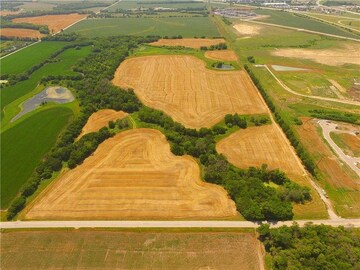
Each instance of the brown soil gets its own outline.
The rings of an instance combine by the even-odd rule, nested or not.
[[[258,93],[247,74],[243,71],[216,71],[207,69],[203,61],[193,56],[177,55],[160,55],[156,56],[151,56],[132,58],[125,61],[120,65],[115,74],[113,82],[116,85],[125,88],[133,88],[138,96],[145,105],[161,110],[170,115],[175,121],[179,122],[188,127],[193,128],[210,127],[222,120],[225,115],[230,113],[249,114],[256,114],[267,113],[267,110]]]
[[[224,61],[237,61],[237,57],[233,50],[215,50],[213,51],[206,51],[205,56],[206,57],[210,59]]]
[[[96,132],[102,128],[108,126],[108,122],[110,121],[114,121],[116,120],[125,118],[128,114],[122,111],[117,111],[109,109],[103,109],[105,110],[100,110],[92,114],[83,128],[81,133],[78,138],[79,139],[84,135],[88,133],[95,132]]]
[[[228,194],[222,187],[204,182],[200,179],[200,170],[198,164],[189,156],[176,157],[172,154],[166,138],[159,131],[151,129],[135,129],[120,133],[101,144],[92,156],[86,159],[83,164],[74,169],[63,174],[31,208],[25,216],[30,219],[123,219],[128,218],[137,219],[160,218],[164,219],[185,218],[215,218],[236,216],[236,210],[234,202],[228,198]]]
[[[225,43],[225,40],[221,38],[219,39],[206,39],[185,38],[181,39],[161,39],[155,42],[151,43],[150,44],[150,45],[157,46],[181,46],[198,49],[202,46],[204,46],[208,47],[212,45],[216,45],[221,43]]]
[[[47,25],[52,32],[56,33],[74,23],[79,20],[84,18],[87,17],[87,14],[81,14],[73,13],[75,14],[57,15],[47,15],[43,16],[31,17],[17,18],[13,19],[13,22],[18,23],[22,22],[35,24],[38,25]]]
[[[39,31],[31,29],[10,28],[3,28],[1,29],[0,30],[0,34],[1,36],[12,37],[21,37],[36,38],[40,38],[44,35],[39,32]]]

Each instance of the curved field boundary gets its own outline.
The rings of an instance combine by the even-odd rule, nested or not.
[[[210,59],[224,61],[237,61],[237,57],[233,50],[216,50],[212,51],[206,51],[204,56]]]
[[[228,194],[222,187],[204,182],[200,179],[200,170],[197,163],[190,156],[177,157],[172,154],[166,138],[159,131],[151,129],[134,129],[119,134],[101,144],[94,154],[86,160],[83,164],[61,176],[33,206],[25,216],[29,219],[117,219],[130,218],[135,219],[162,218],[166,219],[181,218],[215,218],[236,216],[236,210],[234,202],[228,198]]]
[[[267,112],[265,104],[262,102],[256,89],[244,71],[217,71],[206,69],[205,65],[203,61],[193,56],[183,55],[158,55],[151,56],[131,58],[123,62],[116,71],[113,81],[114,84],[123,88],[133,88],[135,92],[143,103],[148,106],[161,110],[168,114],[176,121],[181,123],[187,127],[193,128],[210,127],[222,120],[225,115],[237,113],[242,114],[261,114]]]

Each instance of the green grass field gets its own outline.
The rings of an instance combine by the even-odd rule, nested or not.
[[[50,55],[59,50],[66,45],[70,43],[66,42],[52,42],[54,41],[49,42],[43,41],[22,50],[1,60],[0,65],[2,74],[16,74],[21,73],[26,71],[33,66],[47,59]]]
[[[40,161],[44,154],[49,151],[54,144],[60,131],[62,130],[73,114],[71,109],[63,107],[56,107],[45,110],[35,114],[11,128],[5,131],[1,135],[1,164],[2,168],[1,171],[2,175],[1,180],[1,209],[7,208],[12,199],[13,199],[30,176],[36,166]]]
[[[205,7],[205,3],[201,2],[181,3],[178,1],[122,1],[108,9],[108,12],[114,12],[118,10],[119,9],[133,9],[142,7],[143,8],[152,8],[156,7],[171,8],[185,8],[189,7],[190,8],[194,8]]]
[[[24,269],[30,265],[34,269],[43,269],[51,267],[57,269],[71,269],[75,268],[82,269],[135,269],[139,270],[152,269],[163,270],[174,269],[262,269],[262,255],[259,243],[253,230],[249,232],[244,231],[219,231],[202,229],[198,231],[174,230],[164,230],[158,231],[142,229],[138,231],[100,230],[54,230],[32,231],[12,231],[1,233],[2,241],[1,250],[2,258],[1,269]]]
[[[215,37],[219,36],[218,30],[213,23],[208,17],[177,17],[175,18],[127,18],[105,19],[88,19],[80,22],[66,30],[65,33],[75,32],[87,37],[105,36],[124,35],[146,36],[148,35],[173,36],[181,35],[184,37],[204,36],[209,37]]]
[[[1,102],[2,118],[4,118],[2,122],[2,126],[8,123],[14,115],[7,115],[8,109],[5,107],[11,103],[15,102],[13,106],[18,107],[23,100],[16,102],[20,98],[28,93],[32,92],[38,84],[41,78],[46,76],[53,75],[66,75],[77,74],[72,71],[72,67],[81,59],[87,56],[91,51],[91,47],[83,47],[79,50],[73,49],[69,49],[64,52],[58,56],[59,62],[50,63],[42,67],[33,73],[28,80],[23,81],[11,86],[6,87],[1,90]],[[9,109],[16,114],[20,109],[13,110]],[[4,107],[6,109],[4,114]],[[17,54],[13,55],[16,56]]]
[[[255,12],[260,15],[267,15],[270,17],[259,19],[259,21],[291,27],[303,29],[320,32],[347,37],[356,38],[360,39],[359,35],[354,34],[340,28],[332,25],[307,18],[298,16],[288,12],[280,11],[259,9]]]

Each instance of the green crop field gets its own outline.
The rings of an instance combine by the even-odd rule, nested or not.
[[[12,86],[9,86],[1,90],[1,102],[2,118],[4,115],[3,109],[5,108],[5,116],[6,114],[6,106],[30,92],[34,90],[41,78],[46,76],[53,75],[67,75],[76,74],[72,71],[72,67],[82,58],[86,57],[91,51],[91,46],[87,47],[83,47],[79,50],[73,49],[69,49],[64,52],[57,57],[61,61],[56,62],[47,64],[36,71],[31,75],[29,79],[18,83]],[[11,119],[8,119],[1,124],[4,125],[4,122],[8,122]],[[8,118],[12,116],[6,116]],[[19,104],[14,105],[18,106]]]
[[[255,12],[260,15],[265,15],[270,16],[265,18],[259,19],[259,21],[291,27],[303,29],[341,36],[347,37],[356,38],[360,39],[359,35],[354,34],[335,26],[325,23],[310,19],[311,18],[301,17],[288,12],[271,10],[266,10],[260,9]]]
[[[48,42],[44,41],[33,45],[5,58],[1,60],[1,74],[16,74],[21,73],[26,71],[33,66],[43,61],[49,57],[49,56],[69,43],[67,42],[52,42],[54,41]]]
[[[109,12],[113,12],[118,10],[119,9],[133,9],[142,7],[143,8],[152,8],[156,7],[171,8],[185,8],[189,7],[190,8],[194,8],[205,7],[205,3],[201,2],[190,2],[181,3],[178,1],[126,1],[122,1],[108,9]]]
[[[13,199],[30,176],[36,166],[40,161],[44,154],[49,151],[54,144],[60,131],[62,130],[73,114],[71,109],[63,107],[56,107],[45,110],[35,114],[11,128],[5,131],[1,135],[1,168],[2,175],[1,180],[1,209],[7,208],[12,199]]]
[[[105,19],[88,19],[80,22],[66,30],[65,33],[75,32],[88,37],[102,36],[125,35],[145,36],[150,35],[170,36],[181,35],[184,37],[204,36],[209,37],[215,37],[219,36],[218,30],[213,23],[208,17],[176,17],[174,18],[127,18]]]

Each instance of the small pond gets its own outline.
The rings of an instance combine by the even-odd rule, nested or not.
[[[52,102],[60,104],[69,103],[73,101],[75,99],[71,92],[71,91],[66,88],[59,86],[51,86],[46,88],[42,91],[24,102],[21,106],[22,108],[21,112],[11,119],[11,123],[12,122],[18,119],[24,115],[34,110],[42,104],[49,102]]]
[[[215,66],[216,69],[223,70],[233,70],[234,68],[232,65],[228,64],[222,64],[219,66]]]

